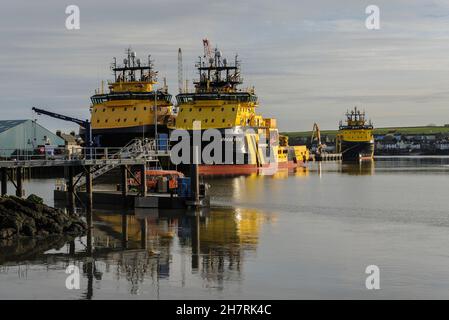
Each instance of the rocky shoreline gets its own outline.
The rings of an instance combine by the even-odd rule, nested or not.
[[[15,196],[4,196],[0,197],[0,239],[10,239],[18,237],[36,237],[41,238],[53,235],[84,235],[88,227],[83,219],[77,214],[71,214],[48,206],[43,203],[42,199],[34,195],[30,195],[26,200]]]

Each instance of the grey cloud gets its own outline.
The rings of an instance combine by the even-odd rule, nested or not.
[[[2,118],[33,118],[30,108],[35,104],[84,118],[88,117],[89,97],[102,80],[110,78],[109,64],[113,56],[120,57],[129,44],[142,56],[152,54],[162,77],[166,75],[171,93],[177,93],[177,48],[182,47],[187,78],[194,78],[194,61],[202,53],[201,39],[206,36],[228,56],[238,52],[243,64],[245,86],[255,86],[261,101],[260,111],[265,115],[277,117],[281,130],[307,130],[315,120],[324,128],[335,128],[346,109],[356,104],[363,106],[377,125],[417,125],[448,122],[447,99],[449,32],[449,6],[447,1],[402,0],[398,1],[375,1],[381,9],[381,31],[369,31],[364,28],[365,8],[370,2],[356,0],[336,1],[270,1],[266,0],[234,1],[192,1],[180,0],[158,1],[137,0],[121,1],[73,1],[81,8],[81,31],[67,31],[64,27],[66,3],[54,0],[34,2],[18,0],[4,3],[0,15],[0,103],[2,107]],[[41,118],[42,123],[53,129],[68,126],[57,121]]]

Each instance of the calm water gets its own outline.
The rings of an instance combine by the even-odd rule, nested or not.
[[[0,299],[201,299],[240,298],[263,299],[356,298],[370,299],[393,298],[449,298],[449,212],[448,208],[449,158],[424,158],[379,158],[374,164],[358,165],[342,165],[338,163],[310,163],[308,169],[289,174],[285,172],[272,176],[262,176],[210,179],[213,207],[199,216],[168,212],[139,212],[126,216],[119,211],[97,211],[94,218],[93,245],[91,254],[86,237],[74,239],[53,239],[37,242],[4,243],[0,250]],[[53,180],[41,180],[28,183],[26,188],[42,196],[52,205]],[[381,289],[370,291],[365,288],[365,267],[373,264],[380,267]],[[67,290],[65,269],[70,264],[78,265],[81,271],[81,290]],[[124,229],[128,239],[124,242]]]

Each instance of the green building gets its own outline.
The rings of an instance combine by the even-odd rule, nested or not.
[[[47,145],[57,147],[64,147],[65,143],[63,139],[32,120],[0,120],[0,157],[10,157],[11,155],[26,154],[33,154],[37,148]]]

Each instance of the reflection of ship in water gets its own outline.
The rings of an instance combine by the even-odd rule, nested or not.
[[[341,172],[345,174],[352,175],[374,175],[375,169],[374,161],[372,159],[371,161],[367,161],[356,163],[345,163],[341,165]]]
[[[208,285],[220,288],[224,288],[223,279],[240,281],[241,277],[242,266],[245,255],[250,252],[255,251],[258,243],[259,232],[263,217],[256,210],[240,209],[217,209],[206,218],[193,217],[193,219],[182,219],[182,224],[180,230],[185,229],[191,229],[190,236],[187,234],[179,234],[180,240],[184,243],[191,243],[192,249],[192,271],[198,270]]]
[[[179,244],[182,252],[190,252],[191,270],[194,274],[198,272],[208,285],[217,288],[224,288],[224,279],[240,281],[243,261],[245,254],[256,250],[260,228],[264,218],[258,211],[247,209],[224,209],[215,209],[203,215],[193,213],[189,214],[182,213],[178,214],[171,212],[143,211],[134,216],[128,216],[100,214],[96,214],[95,241],[95,248],[108,247],[119,247],[120,245],[128,250],[136,249],[145,242],[147,252],[158,254],[153,257],[153,262],[157,262],[157,266],[152,268],[158,271],[155,276],[159,279],[169,277],[171,273],[177,273],[170,265],[173,247]],[[120,262],[129,282],[135,283],[136,288],[144,276],[137,271],[146,269],[133,264],[129,266],[123,258]],[[137,252],[134,256],[134,263],[141,260],[145,261],[145,257],[138,258]],[[142,225],[146,225],[146,234],[143,233]],[[128,272],[134,270],[135,274]]]
[[[53,242],[37,253],[33,252],[33,262],[40,261],[45,264],[50,261],[64,269],[70,264],[78,266],[83,276],[81,299],[93,299],[96,295],[96,289],[105,281],[117,281],[117,290],[123,290],[123,285],[120,289],[120,282],[126,282],[126,293],[137,294],[144,292],[151,298],[159,298],[163,282],[166,288],[168,278],[172,289],[173,278],[183,280],[179,282],[182,287],[194,277],[200,276],[203,282],[202,287],[214,288],[218,290],[225,288],[226,284],[232,285],[239,284],[242,279],[242,271],[245,258],[257,249],[261,225],[273,217],[251,209],[216,208],[206,212],[175,212],[142,211],[129,215],[95,211],[93,217],[94,222],[92,232],[80,239],[61,241],[57,247]],[[14,262],[22,261],[19,255]]]

